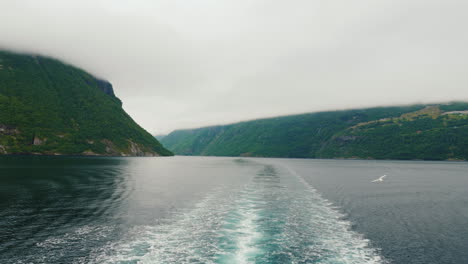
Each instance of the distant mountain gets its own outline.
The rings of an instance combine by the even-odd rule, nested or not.
[[[227,125],[174,131],[162,139],[163,145],[180,155],[237,156],[270,157],[316,158],[396,159],[449,160],[468,160],[468,103],[462,102],[455,102],[447,104],[418,105],[321,112],[256,120]]]
[[[173,155],[166,149],[151,135],[135,123],[132,119],[122,108],[122,103],[114,94],[112,86],[109,82],[99,79],[81,70],[53,59],[39,56],[16,54],[0,50],[0,154],[100,155],[117,156],[158,156]]]
[[[155,138],[160,141],[165,137],[168,135],[164,134],[161,134],[159,135],[154,135]]]

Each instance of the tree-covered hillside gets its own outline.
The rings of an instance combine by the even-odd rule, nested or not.
[[[247,156],[312,158],[414,159],[442,160],[451,159],[468,160],[468,112],[462,112],[468,109],[468,103],[449,103],[451,104],[405,106],[322,112],[256,120],[227,125],[185,130],[177,130],[162,139],[162,143],[177,154],[182,155]]]
[[[132,119],[122,108],[122,103],[114,94],[111,84],[95,77],[81,70],[53,59],[37,56],[16,54],[0,50],[0,154],[38,154],[105,155],[113,155],[117,156],[126,155],[137,156],[172,155],[156,139],[135,123]]]

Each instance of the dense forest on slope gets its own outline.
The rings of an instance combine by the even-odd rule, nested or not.
[[[374,159],[411,159],[444,160],[451,159],[464,160],[468,159],[468,111],[468,103],[460,102],[446,104],[399,106],[337,111],[322,112],[255,120],[228,125],[182,130],[177,130],[162,138],[161,142],[169,149],[180,155],[241,156],[313,158],[351,158]]]
[[[114,94],[112,85],[106,81],[101,80],[81,70],[53,59],[37,56],[16,54],[0,50],[0,154],[40,154],[107,155],[121,156],[125,155],[138,156],[171,155],[172,153],[163,147],[158,141],[142,128],[135,123],[132,119],[122,108],[122,103]]]

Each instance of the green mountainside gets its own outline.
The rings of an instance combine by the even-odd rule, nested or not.
[[[0,50],[0,154],[38,154],[61,155],[96,155],[119,156],[164,156],[172,154],[147,132],[135,123],[132,119],[122,108],[122,103],[114,94],[111,83],[98,79],[84,71],[50,58],[38,56],[16,54]]]
[[[349,158],[372,159],[413,159],[436,160],[468,160],[468,103],[462,102],[455,102],[450,104],[418,105],[322,112],[263,119],[250,121],[227,125],[184,130],[177,130],[164,137],[161,141],[165,146],[179,155],[238,156],[271,157],[312,158]]]

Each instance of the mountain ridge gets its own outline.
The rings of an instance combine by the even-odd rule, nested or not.
[[[440,104],[422,104],[402,106],[356,109],[310,113],[252,120],[225,125],[205,127],[194,129],[177,130],[160,140],[164,145],[179,155],[240,156],[310,158],[404,159],[451,160],[468,160],[468,152],[462,149],[468,142],[464,137],[468,129],[468,115],[459,112],[468,109],[468,102],[453,102]],[[433,129],[431,133],[418,132],[426,126]],[[453,142],[446,142],[442,139],[446,133]],[[460,127],[455,134],[452,130],[456,123]],[[375,144],[379,145],[380,149],[375,148]]]
[[[96,77],[80,69],[52,58],[36,55],[22,54],[5,51],[0,51],[0,154],[68,155],[119,156],[165,156],[173,154],[166,149],[146,131],[137,124],[122,108],[122,101],[116,97],[111,83]]]

